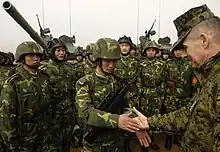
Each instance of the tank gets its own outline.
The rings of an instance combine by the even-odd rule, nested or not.
[[[6,12],[23,28],[35,42],[36,42],[44,49],[48,48],[47,47],[46,43],[43,40],[38,34],[28,23],[23,17],[12,4],[12,3],[8,1],[4,1],[6,2],[3,2],[3,7]]]
[[[37,17],[40,28],[40,36],[30,25],[23,17],[18,11],[14,5],[10,2],[9,1],[5,1],[4,3],[3,1],[3,7],[6,12],[25,30],[33,40],[41,46],[44,50],[44,60],[48,60],[49,58],[48,50],[47,46],[47,42],[51,40],[53,38],[52,35],[51,33],[50,35],[50,29],[48,28],[43,29],[40,24],[40,22],[37,14]],[[68,55],[68,60],[74,60],[75,58],[75,53],[76,47],[72,44],[75,43],[75,37],[74,35],[71,37],[64,35],[63,35],[59,37],[65,42],[70,53],[69,57]]]

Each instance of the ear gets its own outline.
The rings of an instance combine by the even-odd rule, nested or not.
[[[201,45],[204,49],[208,47],[209,45],[209,39],[207,34],[203,33],[201,33],[200,38],[200,43]]]

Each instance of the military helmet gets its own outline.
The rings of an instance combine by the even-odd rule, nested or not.
[[[78,56],[83,56],[82,49],[83,51],[83,47],[78,46],[75,51],[75,55]]]
[[[27,54],[38,54],[42,56],[43,56],[43,51],[41,47],[37,43],[30,41],[24,41],[26,42],[21,42],[23,43],[19,44],[16,50],[15,58],[16,62],[21,62],[22,57]]]
[[[156,42],[154,41],[149,41],[144,44],[144,48],[143,49],[145,50],[149,48],[154,48],[158,50],[159,48],[160,50],[160,48]]]
[[[57,38],[54,38],[48,42],[48,46],[49,52],[50,57],[52,57],[56,48],[59,47],[64,47],[66,49],[66,53],[69,53],[67,49],[67,47],[63,40],[61,40]]]
[[[137,45],[133,43],[132,44],[132,48],[133,50],[137,50]]]
[[[100,39],[96,42],[96,43],[98,47],[98,50],[93,53],[93,55],[95,62],[98,58],[103,59],[108,59],[119,60],[121,58],[120,55],[121,53],[119,45],[117,41],[113,39],[109,38],[102,38]]]
[[[92,54],[96,49],[97,51],[98,47],[96,43],[91,43],[87,45],[86,48],[86,54]]]
[[[132,43],[133,45],[131,38],[124,35],[124,36],[119,38],[118,41],[119,44],[123,43],[127,43],[128,44],[132,47]]]

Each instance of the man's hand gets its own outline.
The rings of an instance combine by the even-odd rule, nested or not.
[[[140,126],[138,121],[129,117],[132,113],[133,112],[131,112],[127,114],[123,114],[119,116],[118,125],[119,128],[123,130],[129,131],[130,132],[134,132],[138,130],[139,130]]]
[[[140,129],[145,130],[149,130],[149,126],[147,117],[146,117],[134,107],[133,110],[137,115],[139,117],[133,118],[138,121],[139,121],[140,127]]]
[[[151,141],[150,137],[146,131],[144,130],[139,130],[135,132],[138,139],[141,145],[141,146],[148,147],[150,146]]]

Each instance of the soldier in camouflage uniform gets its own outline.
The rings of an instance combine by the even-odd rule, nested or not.
[[[8,78],[5,82],[1,92],[0,103],[0,129],[1,137],[3,138],[5,146],[4,152],[10,151],[17,152],[37,152],[43,151],[44,143],[42,143],[47,136],[48,132],[48,124],[50,124],[49,114],[48,110],[49,104],[49,99],[50,91],[48,83],[48,77],[39,72],[37,69],[39,66],[43,55],[43,51],[38,44],[30,41],[21,43],[16,50],[16,61],[21,63],[21,66],[18,67],[15,74]]]
[[[166,95],[164,103],[165,111],[163,112],[168,113],[174,111],[182,107],[187,105],[191,97],[192,90],[192,70],[191,66],[189,62],[186,58],[182,58],[182,54],[183,50],[182,49],[177,49],[172,51],[175,57],[172,59],[167,61],[163,71],[164,79],[164,83],[166,90],[165,95]]]
[[[132,48],[130,52],[130,56],[135,57],[137,57],[138,53],[137,50],[138,52],[137,46],[133,43],[132,42],[132,47],[130,48]]]
[[[192,96],[192,87],[191,83],[192,77],[192,69],[190,64],[188,60],[187,59],[182,57],[183,51],[184,50],[178,49],[172,51],[174,58],[171,59],[166,62],[165,65],[163,73],[163,87],[165,90],[165,95],[164,99],[163,104],[162,114],[171,112],[176,110],[188,104]],[[166,139],[165,148],[172,151],[179,143],[180,136],[173,136],[170,134],[166,134],[168,135],[164,135]]]
[[[76,53],[75,56],[75,60],[73,64],[74,64],[75,69],[77,69],[79,73],[80,77],[84,76],[85,71],[84,67],[85,61],[85,57],[83,53],[83,48],[81,47],[77,47],[75,53]]]
[[[129,80],[128,81],[136,76],[139,70],[139,61],[138,59],[133,57],[130,54],[131,49],[132,51],[132,41],[130,37],[125,36],[120,38],[119,38],[118,42],[120,46],[121,50],[121,60],[118,61],[116,67],[114,74],[119,77],[123,79]]]
[[[52,88],[52,94],[51,99],[54,103],[51,108],[53,121],[51,125],[51,130],[52,128],[51,135],[52,133],[51,140],[51,147],[52,151],[63,152],[69,152],[71,141],[73,141],[73,131],[76,124],[75,109],[74,103],[75,97],[75,83],[79,78],[79,74],[76,70],[74,66],[66,61],[68,55],[68,51],[66,46],[64,42],[56,38],[48,42],[49,52],[50,58],[49,62],[46,63],[40,67],[40,71],[50,76],[50,84]]]
[[[158,46],[155,41],[147,41],[144,47],[143,54],[146,54],[147,58],[146,60],[142,60],[141,65],[141,72],[139,77],[138,78],[137,85],[140,93],[139,94],[139,100],[138,98],[139,103],[137,103],[138,109],[146,115],[149,116],[160,113],[162,103],[159,97],[161,96],[162,90],[161,91],[162,79],[163,63],[158,59],[155,56],[157,52],[158,48]]]
[[[90,44],[86,46],[86,59],[84,65],[84,72],[85,76],[87,74],[93,73],[96,67],[96,64],[95,66],[93,59],[94,61],[93,56],[93,51],[94,53],[97,49],[97,45],[94,43],[90,43]]]
[[[148,119],[151,130],[156,130],[170,132],[178,132],[184,134],[181,143],[180,152],[220,152],[220,70],[220,54],[219,50],[220,46],[220,21],[219,17],[215,16],[205,4],[191,9],[179,17],[174,21],[178,34],[178,38],[177,43],[173,47],[174,51],[178,46],[182,46],[185,49],[187,57],[192,62],[192,67],[198,69],[196,73],[197,78],[201,87],[199,91],[193,99],[187,106],[168,114],[162,115],[155,115]],[[141,122],[146,122],[146,118],[145,120]]]
[[[144,57],[140,64],[141,66],[141,71],[137,80],[138,93],[136,93],[136,98],[131,99],[136,101],[133,102],[134,105],[131,106],[133,106],[140,110],[145,116],[151,116],[155,114],[160,114],[163,100],[162,79],[163,81],[162,74],[163,69],[164,65],[163,62],[160,61],[160,59],[156,58],[156,52],[157,54],[159,48],[156,42],[154,41],[147,41],[143,47],[142,54],[147,56],[146,57],[145,59]],[[150,150],[156,150],[159,148],[154,144],[152,144],[152,146]]]
[[[76,86],[77,93],[76,98],[76,106],[78,110],[78,114],[80,119],[84,122],[85,131],[88,126],[99,128],[99,132],[95,136],[94,138],[89,140],[86,137],[85,139],[82,151],[85,152],[114,152],[119,150],[116,146],[119,139],[119,129],[135,132],[139,127],[136,120],[129,118],[129,114],[114,114],[98,109],[98,105],[105,99],[108,94],[114,94],[119,86],[119,79],[113,75],[114,70],[117,62],[121,57],[120,54],[120,48],[118,44],[114,39],[108,38],[102,38],[97,41],[98,51],[94,54],[94,58],[97,66],[96,66],[96,71],[83,77],[77,81]],[[125,103],[125,107],[121,107],[124,108],[129,106],[126,106],[126,100]]]

